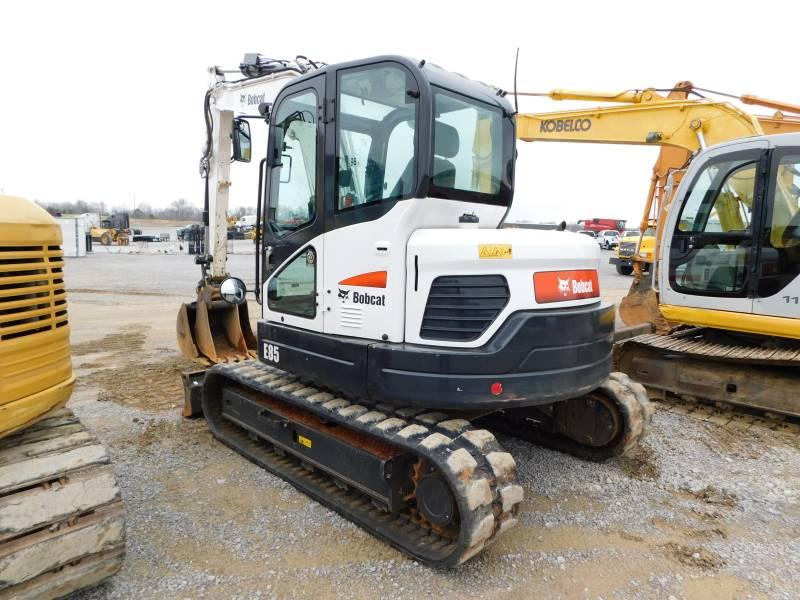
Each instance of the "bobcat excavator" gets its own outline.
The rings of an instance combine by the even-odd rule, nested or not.
[[[96,585],[119,570],[125,554],[125,517],[120,490],[106,449],[65,406],[71,394],[75,379],[71,363],[61,230],[53,218],[34,203],[18,197],[0,196],[0,599],[33,599],[59,598]]]
[[[800,163],[800,138],[799,134],[763,135],[765,131],[799,131],[798,119],[777,114],[772,117],[754,117],[723,101],[663,98],[653,90],[602,95],[584,92],[550,92],[550,98],[592,99],[623,102],[627,105],[517,116],[517,136],[524,141],[565,141],[661,145],[663,150],[656,163],[642,223],[643,233],[652,214],[657,215],[656,252],[650,273],[643,275],[640,260],[631,290],[620,306],[620,315],[627,324],[652,324],[657,332],[617,343],[615,354],[617,367],[648,387],[652,396],[670,394],[800,417],[800,405],[796,391],[800,382],[800,315],[797,298],[800,293]],[[752,104],[800,111],[800,107],[744,96]],[[676,86],[680,95],[692,89],[691,83]]]
[[[195,302],[182,306],[177,325],[179,346],[187,356],[214,367],[186,376],[186,415],[203,412],[215,437],[383,540],[430,566],[453,566],[474,557],[515,524],[522,496],[514,460],[485,426],[598,461],[631,450],[648,428],[651,408],[643,387],[611,369],[615,307],[599,301],[599,247],[590,239],[558,232],[499,229],[513,199],[516,127],[513,110],[502,92],[424,62],[388,55],[329,66],[305,60],[277,61],[249,54],[240,68],[245,78],[226,82],[224,71],[213,69],[205,104],[207,145],[200,168],[207,185],[208,256],[198,257],[202,273]],[[250,329],[244,282],[226,274],[224,235],[231,160],[247,162],[253,154],[249,121],[269,120],[267,154],[259,163],[258,213],[255,296],[262,306],[256,337]]]

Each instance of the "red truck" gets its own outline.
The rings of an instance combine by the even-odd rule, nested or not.
[[[625,229],[626,220],[598,218],[591,218],[593,219],[580,220],[576,221],[586,230],[589,230],[598,233],[607,230],[616,230],[622,234]]]

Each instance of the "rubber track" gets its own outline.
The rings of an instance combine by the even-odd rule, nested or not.
[[[446,414],[382,405],[369,406],[344,399],[288,373],[256,361],[247,361],[237,364],[217,365],[208,371],[204,382],[203,409],[210,428],[216,437],[244,456],[291,483],[315,499],[407,554],[429,566],[449,567],[465,562],[493,543],[500,534],[515,525],[523,488],[516,483],[516,466],[511,455],[503,450],[491,432],[472,428],[468,421],[449,418]],[[271,445],[222,417],[221,406],[222,388],[232,383],[241,385],[327,420],[382,440],[425,459],[439,470],[448,483],[456,499],[460,521],[458,534],[451,537],[440,536],[409,507],[393,515],[375,507],[368,496],[351,488],[344,489],[336,485],[333,477],[318,469],[309,472],[295,456],[277,454]]]
[[[583,444],[565,436],[536,428],[531,425],[530,429],[504,426],[501,417],[490,417],[493,428],[506,434],[561,452],[565,452],[586,460],[601,462],[617,456],[622,456],[634,449],[648,432],[654,411],[653,404],[649,399],[645,388],[622,372],[612,372],[607,380],[597,389],[613,400],[620,411],[620,416],[625,425],[622,432],[606,446],[594,447]]]
[[[0,468],[7,485],[0,495],[0,600],[45,599],[62,597],[97,585],[120,569],[125,555],[125,519],[123,502],[106,450],[68,409],[60,409],[25,430],[3,439],[0,445]]]

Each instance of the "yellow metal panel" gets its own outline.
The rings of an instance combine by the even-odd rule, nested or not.
[[[37,393],[71,377],[72,371],[69,342],[69,325],[0,342],[0,407],[26,396]]]
[[[63,273],[63,258],[61,229],[52,217],[34,203],[17,197],[0,196],[0,281],[2,285],[0,292],[0,437],[25,427],[65,404],[70,396],[74,380],[71,363]]]
[[[796,319],[763,315],[725,311],[661,304],[659,308],[666,319],[672,322],[736,331],[761,335],[800,339],[800,319]]]
[[[0,406],[0,438],[7,436],[32,424],[54,410],[63,407],[69,399],[74,385],[75,378],[73,374],[67,379],[36,394],[30,395],[11,403]]]

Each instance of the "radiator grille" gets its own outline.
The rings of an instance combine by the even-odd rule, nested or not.
[[[635,251],[636,247],[636,242],[621,242],[619,248],[619,257],[629,257],[633,255]]]
[[[63,252],[59,246],[0,246],[0,341],[8,340],[51,330],[67,325],[67,316],[63,272]]]
[[[422,339],[457,341],[471,341],[480,337],[494,321],[509,301],[510,293],[506,279],[500,275],[466,275],[462,276],[439,276],[432,283],[423,317],[420,335]]]

